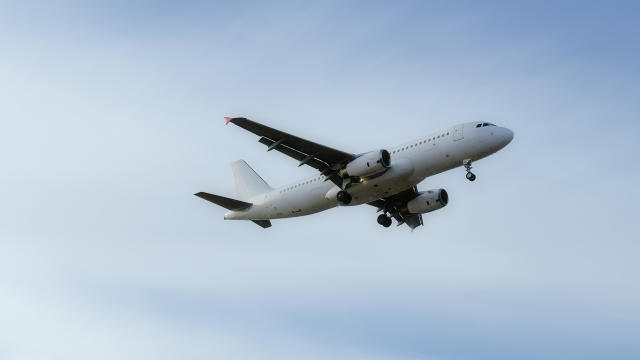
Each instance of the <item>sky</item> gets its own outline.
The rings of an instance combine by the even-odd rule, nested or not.
[[[137,1],[0,2],[0,359],[351,359],[640,359],[640,247],[637,234],[639,191],[640,71],[640,6],[631,1],[506,1],[502,2],[356,1],[281,2]],[[505,149],[474,164],[475,182],[466,181],[463,167],[424,180],[419,190],[446,188],[450,196],[449,206],[424,216],[425,225],[412,232],[404,226],[385,229],[377,225],[374,207],[335,208],[312,216],[274,221],[266,231],[250,222],[223,221],[224,210],[191,195],[199,190],[235,197],[229,162],[243,158],[274,188],[316,173],[293,160],[265,149],[254,135],[224,123],[223,116],[243,116],[352,154],[390,147],[460,122],[487,121],[513,129],[516,137]]]

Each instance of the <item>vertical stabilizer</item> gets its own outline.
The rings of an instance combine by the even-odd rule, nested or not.
[[[262,194],[270,191],[273,189],[243,160],[239,160],[231,163],[231,166],[235,182],[237,193],[240,199],[244,201],[248,201],[254,196]]]

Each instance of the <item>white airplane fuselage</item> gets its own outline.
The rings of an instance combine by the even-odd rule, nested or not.
[[[314,176],[251,198],[252,207],[241,211],[230,211],[224,215],[227,220],[247,220],[289,218],[312,214],[338,206],[348,206],[359,205],[396,194],[417,185],[427,177],[461,166],[465,160],[477,161],[494,153],[506,146],[513,139],[513,132],[506,128],[492,125],[478,127],[478,122],[457,125],[401,145],[387,149],[391,156],[390,167],[381,175],[369,178],[364,178],[361,182],[352,184],[348,190],[353,199],[349,205],[344,205],[336,199],[336,195],[341,189],[322,175]]]

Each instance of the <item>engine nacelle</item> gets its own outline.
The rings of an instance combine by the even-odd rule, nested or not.
[[[426,213],[442,208],[447,205],[448,201],[448,195],[445,189],[438,189],[436,190],[430,190],[425,192],[421,192],[419,196],[407,202],[406,208],[409,213],[419,214]]]
[[[383,150],[373,151],[362,155],[348,163],[341,173],[342,176],[366,177],[380,173],[390,167],[390,155],[387,150],[381,149]]]

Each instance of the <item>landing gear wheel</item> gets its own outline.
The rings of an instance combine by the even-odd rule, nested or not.
[[[474,175],[471,171],[472,167],[472,160],[470,159],[467,159],[463,160],[463,165],[465,168],[467,173],[466,174],[466,178],[470,181],[474,181],[476,178],[475,173]]]
[[[385,227],[385,228],[390,226],[392,223],[392,222],[391,218],[390,218],[384,214],[380,214],[377,219],[377,222],[381,225]]]
[[[337,200],[342,203],[342,204],[347,205],[352,201],[352,199],[351,195],[344,191],[339,191],[337,195]]]

